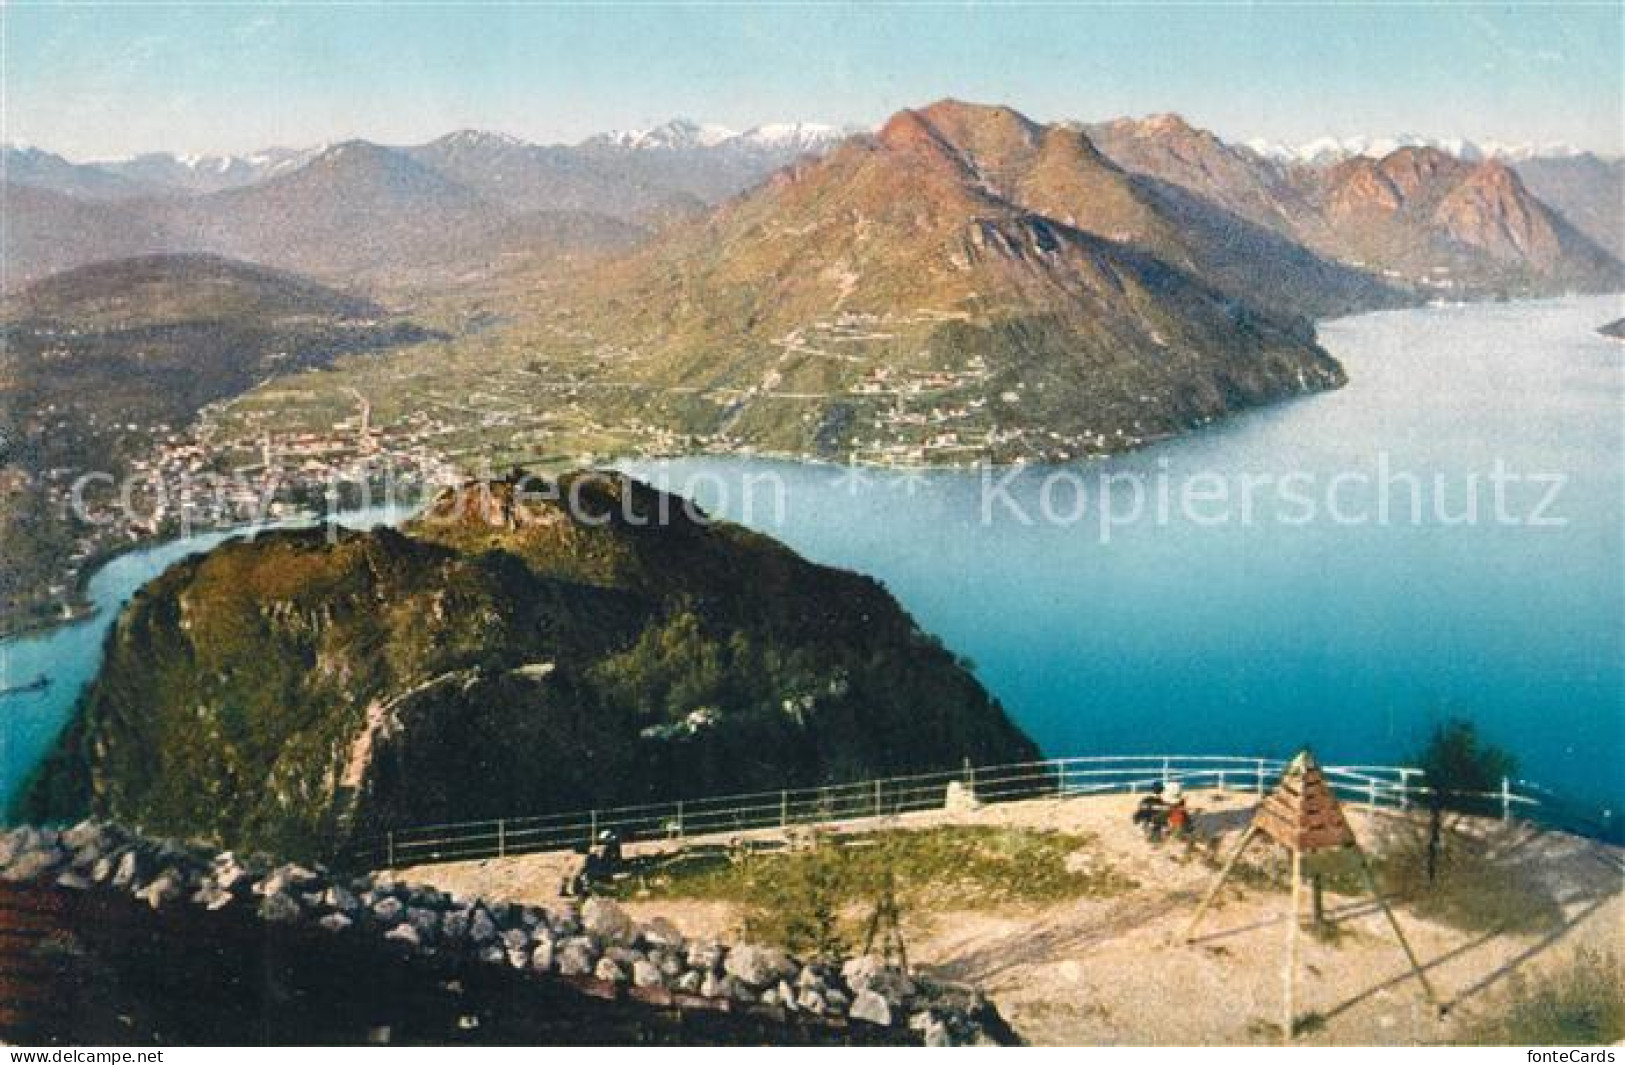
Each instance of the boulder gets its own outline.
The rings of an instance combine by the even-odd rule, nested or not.
[[[111,856],[102,856],[93,863],[88,874],[89,879],[94,883],[100,885],[105,885],[110,882],[117,867],[117,859]]]
[[[640,959],[631,966],[631,977],[634,985],[640,987],[647,987],[664,986],[665,980],[665,975],[659,967],[645,959]]]
[[[232,894],[211,883],[206,884],[191,896],[191,901],[211,911],[221,909],[230,904],[235,898]]]
[[[324,915],[318,922],[319,927],[328,932],[333,933],[343,932],[353,926],[352,918],[338,911]]]
[[[624,983],[627,979],[627,974],[620,964],[609,958],[605,957],[600,959],[594,969],[593,974],[599,980],[614,983]]]
[[[71,890],[88,890],[92,885],[90,879],[74,870],[70,869],[57,876],[56,883],[59,887]]]
[[[162,906],[181,898],[184,892],[182,879],[171,871],[166,871],[144,888],[134,893],[135,897],[144,901],[155,911]]]
[[[930,1047],[947,1047],[953,1045],[950,1031],[944,1020],[938,1017],[934,1011],[927,1010],[917,1012],[909,1018],[909,1028],[920,1033],[925,1046]]]
[[[497,926],[490,913],[482,906],[477,906],[472,912],[469,919],[468,932],[468,939],[476,945],[484,946],[497,938],[498,934]]]
[[[119,890],[133,889],[142,876],[144,863],[138,852],[132,848],[124,853],[119,860],[110,885]]]
[[[609,942],[630,943],[637,934],[636,924],[618,904],[608,899],[595,897],[587,900],[582,909],[581,921],[586,931]]]
[[[850,1018],[888,1027],[892,1022],[892,1008],[885,998],[873,991],[864,990],[857,993],[848,1012]]]
[[[457,908],[446,911],[441,917],[442,933],[445,940],[450,943],[456,943],[468,935],[470,926],[470,914],[468,910]]]
[[[828,1012],[829,1007],[824,996],[819,990],[811,988],[801,989],[797,997],[797,1006],[799,1010],[814,1015],[822,1015]]]
[[[256,889],[260,894],[267,895],[296,891],[307,887],[317,879],[316,872],[295,863],[287,863],[276,868],[261,881]]]
[[[259,916],[269,923],[292,923],[300,920],[303,913],[297,901],[290,894],[279,892],[264,897],[258,909]]]
[[[592,973],[597,960],[590,941],[582,937],[572,937],[561,944],[557,950],[557,965],[559,973],[566,976],[580,976]]]
[[[725,953],[723,947],[715,943],[706,943],[696,942],[690,944],[686,953],[686,962],[689,967],[704,972],[719,972]]]
[[[511,951],[525,950],[529,948],[531,939],[530,933],[522,928],[511,928],[501,934],[500,938],[505,950]]]
[[[406,909],[404,916],[405,922],[409,924],[417,931],[424,942],[429,942],[441,931],[442,915],[434,909],[414,906]]]
[[[67,849],[77,852],[89,848],[104,849],[111,844],[111,834],[106,827],[94,821],[87,819],[62,832],[60,840]]]
[[[886,964],[885,960],[873,954],[848,960],[842,967],[842,974],[850,988],[855,992],[870,990],[880,995],[895,1007],[913,996],[917,990],[912,980],[902,971]]]
[[[228,851],[218,856],[211,865],[210,876],[218,887],[226,891],[237,891],[253,879],[253,874],[236,860],[235,855]]]
[[[799,996],[796,990],[787,981],[781,980],[775,990],[775,999],[787,1008],[794,1010],[799,1008]]]
[[[724,971],[752,988],[761,988],[775,983],[782,979],[794,978],[797,974],[797,966],[785,952],[776,948],[745,944],[736,946],[729,950],[723,964]]]
[[[694,969],[683,973],[676,978],[674,986],[677,990],[691,994],[699,994],[706,977]]]
[[[658,916],[642,926],[641,932],[642,940],[651,945],[677,951],[683,950],[686,943],[685,937],[670,920]]]
[[[535,940],[530,961],[530,968],[537,972],[548,972],[553,968],[555,959],[555,943],[550,935],[538,935]]]
[[[3,875],[5,879],[15,882],[25,882],[45,878],[67,863],[67,855],[53,846],[41,847],[16,854],[5,868]]]
[[[420,934],[412,925],[404,923],[393,928],[383,936],[388,941],[402,944],[414,950],[419,949],[422,944]]]
[[[400,921],[406,908],[402,902],[392,896],[386,896],[372,906],[372,913],[379,922],[386,925],[392,925]]]
[[[360,908],[360,902],[356,895],[341,885],[334,884],[329,886],[323,894],[321,903],[328,908],[347,916],[353,916]]]

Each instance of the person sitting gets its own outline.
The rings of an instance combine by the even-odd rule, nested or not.
[[[1192,826],[1192,817],[1183,795],[1181,785],[1176,782],[1169,785],[1164,794],[1164,800],[1167,805],[1164,817],[1164,823],[1167,833],[1177,837],[1190,834]]]
[[[1162,782],[1153,784],[1148,794],[1141,799],[1132,816],[1133,823],[1139,826],[1149,839],[1160,835],[1167,808],[1164,798],[1164,787]]]

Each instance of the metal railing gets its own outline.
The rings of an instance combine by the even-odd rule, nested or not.
[[[344,856],[354,864],[370,867],[394,867],[575,849],[591,843],[604,830],[615,830],[623,840],[671,839],[866,821],[943,808],[955,783],[981,804],[1040,798],[1143,792],[1158,783],[1264,794],[1287,766],[1282,760],[1233,756],[1126,755],[1055,759],[912,774],[839,784],[697,798],[569,812],[399,828],[355,843]],[[1483,813],[1509,820],[1515,817],[1607,839],[1616,834],[1607,811],[1597,818],[1569,806],[1538,785],[1506,779],[1498,790],[1455,798],[1470,800]],[[1407,810],[1425,804],[1430,793],[1421,770],[1410,766],[1322,766],[1327,781],[1342,800],[1371,809]]]

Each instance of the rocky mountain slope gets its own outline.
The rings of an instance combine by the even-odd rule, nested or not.
[[[403,531],[277,533],[226,545],[177,565],[134,597],[109,636],[104,668],[22,804],[25,818],[71,817],[87,809],[140,827],[295,854],[322,853],[350,833],[370,834],[389,827],[837,781],[861,776],[1032,758],[1037,752],[969,673],[870,579],[810,564],[767,538],[685,514],[679,501],[614,475],[574,475],[555,487],[507,480],[449,493]]]
[[[1570,156],[1529,159],[1516,164],[1514,168],[1527,187],[1593,241],[1619,258],[1625,259],[1625,158],[1603,159],[1589,152]]]
[[[1321,298],[1314,257],[1266,264],[1239,241],[1220,251],[1166,209],[1168,203],[1101,157],[1077,129],[1038,126],[1011,110],[946,102],[920,111],[900,111],[876,136],[851,139],[821,159],[800,163],[701,222],[676,228],[629,257],[583,276],[575,293],[558,295],[555,333],[525,339],[561,363],[585,351],[613,349],[616,378],[640,383],[622,399],[648,421],[667,421],[697,435],[791,451],[835,455],[917,439],[914,427],[930,424],[937,454],[1030,456],[1116,449],[1193,426],[1246,406],[1341,384],[1341,369],[1314,342],[1309,322],[1241,298],[1236,289],[1249,264],[1272,278],[1287,271]]]
[[[1130,172],[1178,187],[1334,259],[1421,289],[1467,296],[1613,290],[1625,283],[1625,266],[1572,222],[1539,198],[1504,160],[1492,157],[1469,160],[1432,146],[1405,146],[1381,155],[1352,153],[1319,167],[1283,162],[1225,142],[1171,114],[1090,127],[1105,153]],[[1568,175],[1569,201],[1599,231],[1608,224],[1576,206],[1585,196],[1597,200],[1593,175],[1578,175],[1569,160],[1535,160],[1525,164],[1538,174]],[[1565,184],[1560,177],[1545,177],[1548,187]]]

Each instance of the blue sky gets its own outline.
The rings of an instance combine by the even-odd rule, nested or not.
[[[1622,6],[1166,5],[708,6],[368,5],[62,5],[15,2],[4,5],[4,136],[83,159],[145,150],[242,151],[277,144],[295,146],[359,136],[388,143],[417,142],[463,126],[493,129],[545,142],[574,140],[605,129],[643,127],[679,115],[741,127],[779,119],[874,124],[896,109],[947,96],[1010,104],[1039,119],[1091,119],[1173,110],[1233,138],[1410,133],[1519,141],[1564,141],[1614,154],[1622,151]]]

